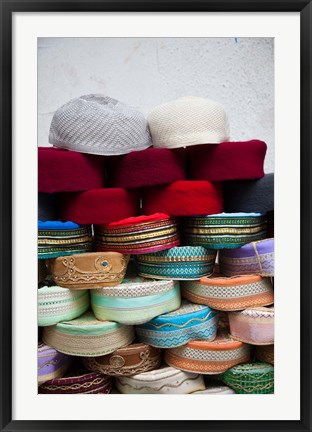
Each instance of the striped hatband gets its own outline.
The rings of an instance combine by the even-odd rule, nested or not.
[[[129,345],[134,339],[134,330],[132,326],[125,326],[115,322],[105,321],[106,322],[98,321],[91,312],[87,312],[77,319],[56,324],[55,326],[44,327],[42,338],[45,343],[66,354],[75,356],[92,357],[105,355],[110,353],[123,346]]]
[[[56,286],[44,286],[38,290],[38,326],[49,326],[57,324],[58,322],[71,320],[78,317],[88,310],[90,305],[89,292],[86,290],[82,290],[76,291]]]
[[[183,237],[186,244],[201,246],[212,249],[237,248],[242,246],[247,243],[265,238],[266,234],[266,220],[263,213],[223,213],[219,214],[206,216],[196,216],[185,218],[183,225]]]
[[[211,251],[202,247],[183,246],[181,247],[174,247],[168,250],[149,254],[136,255],[136,260],[139,274],[143,277],[159,279],[188,280],[198,279],[204,276],[208,276],[212,274],[216,256],[215,251]]]
[[[115,287],[99,289],[91,291],[91,307],[97,319],[115,321],[124,324],[136,325],[145,323],[157,316],[175,310],[180,306],[181,300],[179,282],[171,280],[157,280],[145,279],[138,276],[133,278],[126,278],[123,283]]]
[[[181,282],[182,292],[182,296],[195,303],[205,304],[215,309],[223,311],[230,311],[241,310],[253,306],[263,306],[272,304],[274,300],[273,288],[270,279],[255,275],[249,276],[240,276],[229,278],[216,276],[208,278],[201,278],[200,281],[185,281]]]
[[[219,257],[221,273],[227,276],[233,276],[247,274],[258,274],[264,276],[274,276],[274,239],[267,239],[247,244],[238,249],[226,250],[222,250]]]
[[[194,340],[183,346],[176,348],[165,350],[164,359],[167,364],[178,369],[203,374],[220,374],[233,366],[240,363],[246,362],[250,360],[250,346],[241,342],[235,341],[228,335],[226,331],[219,330],[217,336],[214,341]]]
[[[50,221],[44,222],[38,221],[38,259],[52,258],[91,251],[92,249],[92,234],[90,226],[83,226],[70,222]]]
[[[150,216],[142,216],[129,218],[122,221],[95,227],[95,239],[98,251],[115,251],[128,254],[138,254],[155,252],[171,248],[180,244],[180,240],[176,220],[165,214],[158,213]]]

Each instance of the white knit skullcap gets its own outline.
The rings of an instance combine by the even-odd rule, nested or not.
[[[97,94],[92,94],[83,96],[71,100],[56,111],[51,122],[49,137],[49,142],[57,147],[84,153],[103,155],[119,155],[129,153],[133,151],[146,149],[152,145],[151,138],[146,119],[138,110],[109,97]]]
[[[194,97],[188,96],[158,106],[148,115],[148,121],[154,147],[176,148],[200,144],[217,144],[221,142],[229,140],[229,127],[227,115],[223,107],[218,103],[211,100],[198,97]]]

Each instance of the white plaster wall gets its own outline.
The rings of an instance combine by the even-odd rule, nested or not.
[[[232,140],[246,140],[256,138],[264,140],[268,146],[265,167],[266,173],[274,170],[274,38],[87,38],[39,38],[38,43],[38,146],[48,146],[48,133],[51,120],[55,110],[72,98],[89,93],[102,93],[139,108],[146,116],[154,106],[187,95],[206,97],[220,102],[225,108],[229,116]]]

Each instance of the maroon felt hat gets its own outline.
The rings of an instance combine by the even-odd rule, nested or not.
[[[104,158],[100,156],[89,155],[76,152],[53,148],[54,147],[38,147],[38,191],[47,193],[64,192],[69,192],[82,191],[90,189],[101,188],[104,186]]]
[[[132,188],[136,188],[156,185],[170,183],[177,180],[182,180],[186,179],[185,162],[186,164],[184,149],[178,149],[174,150],[159,148],[149,148],[145,150],[132,152],[126,155],[107,158],[106,164],[108,175],[108,179],[109,185],[113,187]]]
[[[242,142],[224,142],[217,145],[200,145],[187,148],[188,168],[188,178],[195,180],[221,181],[232,180],[257,179],[264,176],[263,166],[267,147],[265,142],[258,140],[253,140]]]

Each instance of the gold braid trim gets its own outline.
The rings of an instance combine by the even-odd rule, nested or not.
[[[175,234],[177,233],[177,229],[178,228],[174,227],[169,229],[143,234],[134,235],[116,236],[109,236],[103,235],[99,237],[97,237],[97,241],[99,239],[102,241],[107,242],[111,241],[112,242],[118,242],[138,240],[152,238],[156,238],[169,234]]]
[[[149,323],[150,326],[159,329],[168,326],[178,328],[182,328],[186,327],[189,323],[194,322],[203,322],[207,320],[210,315],[215,314],[215,312],[211,310],[203,317],[201,318],[193,318],[189,319],[186,323],[180,325],[172,323],[164,323],[159,325],[155,324]]]
[[[46,239],[48,238],[42,239],[38,238],[38,244],[49,244],[53,245],[64,244],[75,244],[80,243],[91,242],[92,238],[93,237],[88,236],[84,236],[84,237],[75,238],[67,239]]]
[[[185,382],[190,381],[196,381],[199,377],[199,375],[195,375],[197,376],[186,378],[176,384],[165,384],[160,387],[156,389],[153,389],[153,391],[159,391],[166,387],[169,388],[177,388],[183,385]],[[124,383],[120,381],[118,381],[118,384],[122,386],[128,386],[132,387],[136,390],[141,390],[145,389],[149,390],[152,389],[148,386],[146,386],[136,387],[135,385],[127,384],[129,383]]]
[[[274,383],[272,379],[272,382],[268,382],[267,384],[263,385],[261,384],[250,387],[251,383],[250,385],[245,387],[244,385],[238,384],[235,383],[234,388],[234,390],[241,390],[245,393],[247,393],[251,394],[258,390],[259,391],[269,390],[273,390],[274,388]],[[231,386],[232,384],[233,383],[228,384]]]
[[[76,383],[69,385],[46,385],[42,386],[44,389],[52,391],[59,390],[87,390],[91,387],[95,385],[99,386],[100,385],[106,381],[106,377],[96,377],[93,381],[89,381],[82,384]]]
[[[102,365],[97,362],[95,358],[87,358],[83,359],[83,363],[88,369],[92,371],[96,371],[112,376],[129,376],[152,370],[158,368],[161,364],[161,360],[160,355],[153,358],[149,358],[149,350],[140,353],[141,362],[136,365],[127,366],[125,365],[117,368],[112,365]],[[120,356],[124,361],[124,358]]]
[[[157,257],[151,256],[147,254],[146,256],[139,255],[138,257],[138,261],[141,262],[149,262],[162,263],[177,262],[181,263],[188,262],[201,262],[205,263],[214,262],[216,256],[216,252],[215,254],[202,256],[198,257]]]
[[[64,274],[53,274],[54,280],[56,282],[66,283],[73,282],[77,284],[79,283],[86,282],[92,283],[93,282],[112,282],[121,279],[125,273],[127,265],[129,261],[130,257],[128,256],[122,256],[120,259],[120,270],[114,272],[112,271],[113,263],[108,259],[104,256],[97,257],[94,264],[97,271],[89,272],[83,271],[78,268],[75,264],[75,259],[72,255],[68,257],[64,257],[62,263],[65,268]],[[101,267],[101,261],[105,261],[108,265],[105,267]]]
[[[261,226],[256,226],[258,227],[246,228],[239,227],[215,228],[189,228],[185,230],[185,234],[202,234],[206,235],[221,234],[234,234],[232,235],[248,234],[257,233],[263,231],[263,227]]]

